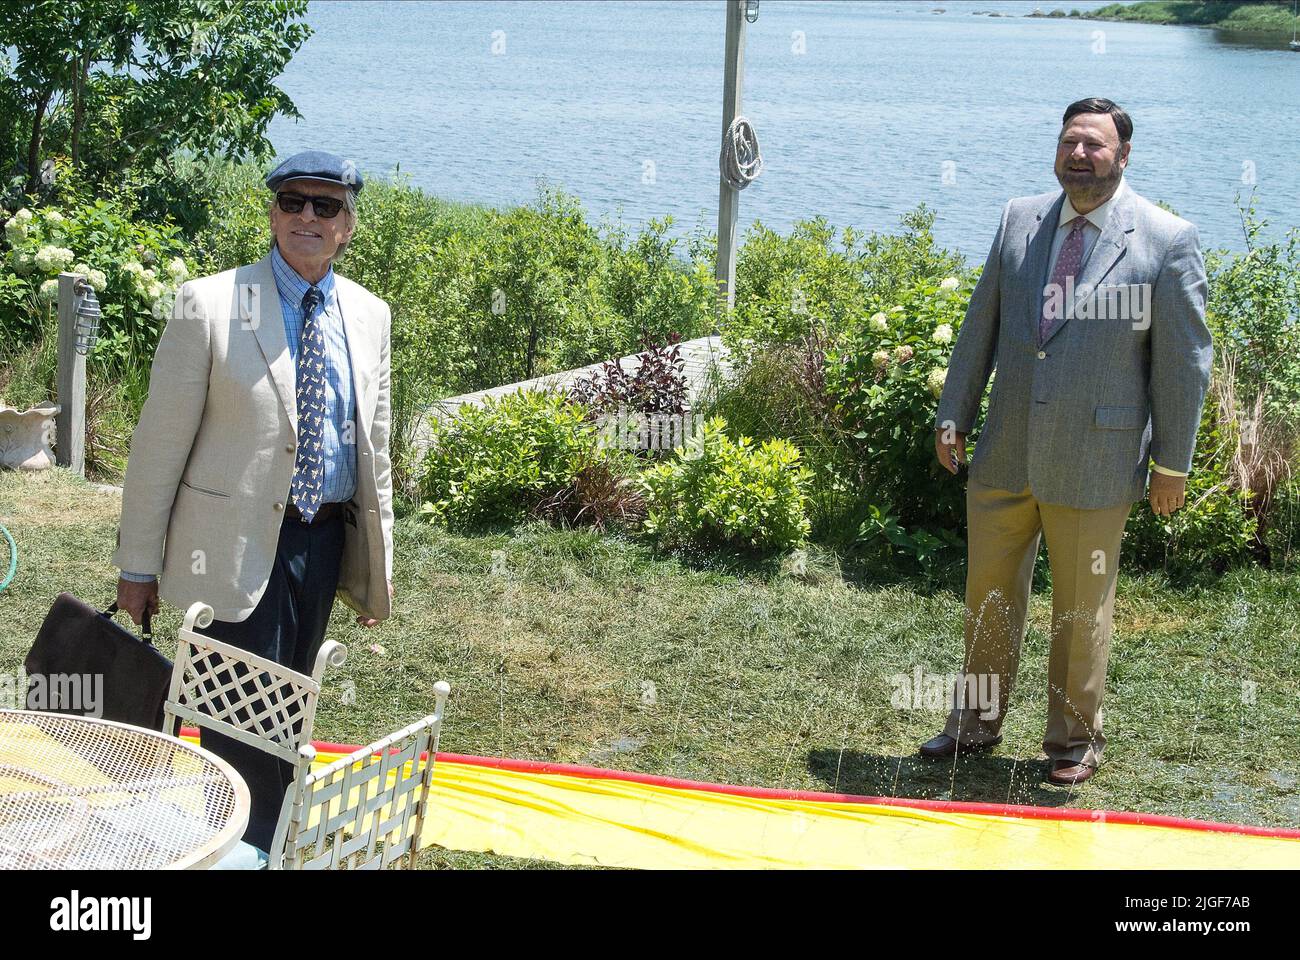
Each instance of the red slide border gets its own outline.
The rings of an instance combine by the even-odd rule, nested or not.
[[[1235,824],[1129,811],[1105,811],[966,801],[946,801],[858,795],[722,784],[564,763],[488,757],[441,752],[436,757],[441,761],[520,772],[603,780],[611,780],[751,798],[861,804],[901,807],[948,813],[961,813],[1022,819],[1077,822],[1097,822],[1194,830],[1218,833],[1230,833],[1277,839],[1300,840],[1300,829]],[[318,751],[343,754],[355,752],[358,746],[313,740],[313,745]],[[197,736],[196,728],[183,728],[182,735]]]

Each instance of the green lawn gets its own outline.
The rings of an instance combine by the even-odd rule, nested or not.
[[[442,748],[454,752],[571,762],[728,783],[882,795],[1111,808],[1278,826],[1300,826],[1300,735],[1300,575],[1246,569],[1190,586],[1174,586],[1160,575],[1122,576],[1106,709],[1107,762],[1098,776],[1075,791],[1046,785],[1040,745],[1044,715],[1049,597],[1035,596],[1030,631],[1002,747],[954,765],[916,759],[915,746],[941,728],[942,711],[894,709],[890,677],[914,669],[950,673],[961,659],[961,594],[905,582],[875,582],[823,552],[812,551],[804,574],[658,559],[638,542],[540,527],[483,536],[451,536],[398,511],[395,616],[375,631],[362,630],[339,605],[329,635],[349,645],[349,663],[328,677],[316,730],[321,739],[357,743],[374,738],[427,712],[437,678],[453,684]],[[0,473],[0,517],[20,546],[17,579],[0,596],[0,671],[16,670],[56,592],[67,589],[100,606],[112,600],[116,573],[110,563],[120,499],[59,470],[35,475]],[[425,855],[429,865],[526,866],[505,858],[438,852]],[[155,631],[173,636],[181,614],[169,607]],[[341,702],[343,680],[355,682],[356,704]]]

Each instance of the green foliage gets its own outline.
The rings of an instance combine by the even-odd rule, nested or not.
[[[454,345],[457,377],[469,389],[520,381],[630,353],[646,334],[663,339],[672,331],[688,338],[706,332],[711,321],[712,282],[704,271],[682,265],[672,256],[677,243],[663,237],[663,224],[655,224],[628,246],[619,233],[608,239],[587,223],[577,200],[557,190],[544,188],[536,205],[501,211],[489,210],[468,229],[457,229],[435,246],[432,261],[432,301],[426,305],[424,324],[439,328],[457,327],[460,337]]]
[[[1289,39],[1294,23],[1291,0],[1256,0],[1250,3],[1239,0],[1142,0],[1138,2],[1115,3],[1078,15],[1091,19],[1106,19],[1167,24],[1190,24],[1212,26],[1222,30],[1250,33],[1269,33],[1280,39]]]
[[[621,226],[612,227],[607,234],[609,251],[604,288],[608,302],[625,323],[627,342],[668,343],[676,336],[690,338],[708,334],[712,325],[715,297],[712,254],[701,254],[697,248],[699,238],[690,241],[684,258],[678,240],[666,236],[674,220],[668,218],[651,219],[640,233],[631,238]]]
[[[896,292],[897,302],[874,302],[875,312],[859,321],[830,351],[827,362],[827,384],[850,440],[855,458],[866,466],[871,501],[907,529],[926,529],[937,537],[938,531],[960,529],[965,512],[961,485],[935,462],[932,443],[934,411],[946,377],[947,365],[975,278],[969,276],[922,280]]]
[[[597,434],[583,407],[570,403],[559,393],[540,391],[516,391],[478,405],[463,405],[454,416],[436,421],[421,483],[424,515],[457,527],[520,522],[544,500],[555,497],[571,484],[579,470],[596,458]]]
[[[174,226],[135,220],[133,210],[122,202],[99,199],[71,208],[21,208],[5,219],[3,242],[0,246],[0,332],[20,344],[34,341],[45,323],[57,313],[57,275],[63,271],[81,273],[90,279],[102,308],[99,341],[92,356],[114,374],[133,364],[148,364],[180,283],[192,274],[192,266],[184,256],[184,246]]]
[[[1167,518],[1154,515],[1147,500],[1136,503],[1126,527],[1122,551],[1126,561],[1141,569],[1164,568],[1174,574],[1186,574],[1196,570],[1220,571],[1249,561],[1258,523],[1250,508],[1251,494],[1234,483],[1233,458],[1241,443],[1238,423],[1222,419],[1213,397],[1203,411],[1193,466],[1187,481],[1184,508]],[[1223,375],[1220,367],[1215,376]]]
[[[693,543],[764,551],[791,549],[805,539],[810,529],[805,510],[805,490],[811,472],[800,465],[800,451],[786,440],[768,439],[757,446],[745,435],[734,441],[726,435],[726,420],[712,418],[667,462],[651,467],[642,476],[647,503],[646,531],[668,545]]]
[[[799,222],[787,237],[755,223],[738,254],[736,304],[723,329],[723,338],[742,364],[756,352],[775,345],[797,343],[810,335],[835,337],[853,328],[872,302],[892,302],[900,290],[927,279],[936,279],[961,271],[962,257],[935,246],[932,233],[934,214],[923,205],[902,217],[902,233],[862,235],[848,227],[839,234],[822,218]]]
[[[1253,194],[1245,207],[1241,209],[1247,253],[1233,256],[1212,252],[1206,260],[1211,282],[1206,316],[1219,354],[1232,357],[1235,394],[1247,404],[1262,396],[1264,427],[1293,425],[1296,410],[1300,409],[1300,228],[1292,228],[1284,241],[1268,242],[1265,233],[1267,222],[1257,219]]]
[[[132,0],[9,0],[0,23],[0,50],[14,48],[16,55],[0,78],[0,162],[24,176],[31,191],[51,183],[40,175],[40,162],[53,155],[65,155],[95,188],[114,185],[127,175],[151,182],[178,150],[264,160],[272,153],[264,132],[275,115],[299,116],[291,101],[274,83],[309,34],[304,0],[245,3],[235,0],[173,0],[167,3],[143,3]]]
[[[860,236],[846,229],[835,244],[835,233],[822,219],[801,223],[788,238],[755,226],[741,251],[736,308],[722,331],[739,367],[736,379],[721,390],[712,409],[752,436],[785,438],[797,444],[815,474],[808,487],[812,532],[819,541],[848,546],[861,539],[872,543],[871,508],[912,530],[913,559],[927,556],[927,537],[948,545],[962,522],[960,489],[937,474],[928,445],[937,388],[968,298],[974,275],[965,270],[961,257],[937,246],[932,235],[933,214],[923,206],[902,217],[900,233]],[[947,323],[947,343],[933,337]]]
[[[808,337],[801,343],[771,346],[751,356],[748,363],[716,391],[716,396],[705,407],[706,415],[725,418],[733,434],[786,439],[799,448],[811,475],[806,489],[811,539],[841,547],[851,546],[867,508],[861,491],[868,488],[863,464],[855,459],[852,438],[843,430],[842,419],[825,387],[825,343],[816,337]]]

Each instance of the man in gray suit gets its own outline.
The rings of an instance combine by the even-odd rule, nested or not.
[[[955,345],[936,419],[936,453],[941,465],[954,474],[966,459],[966,436],[975,424],[985,387],[996,369],[987,415],[971,464],[967,491],[968,553],[964,665],[944,732],[920,747],[925,756],[944,757],[996,746],[1017,669],[1039,536],[1047,540],[1053,587],[1048,718],[1043,748],[1053,763],[1048,780],[1060,784],[1080,783],[1094,774],[1103,752],[1102,710],[1120,544],[1132,503],[1148,494],[1152,511],[1166,517],[1181,507],[1210,373],[1213,346],[1204,319],[1207,283],[1195,226],[1139,197],[1124,182],[1133,126],[1127,113],[1109,100],[1093,98],[1071,104],[1064,114],[1054,168],[1063,191],[1009,201]],[[969,692],[985,690],[987,702],[974,707]]]

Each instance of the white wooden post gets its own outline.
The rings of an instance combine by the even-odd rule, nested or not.
[[[736,234],[739,194],[729,186],[720,171],[717,256],[715,268],[719,309],[724,312],[734,307],[734,286],[736,263]],[[741,114],[745,29],[744,0],[727,0],[723,110],[722,127],[724,137],[735,117]]]
[[[85,476],[85,448],[86,358],[76,350],[76,301],[75,284],[81,277],[77,274],[64,272],[59,275],[58,302],[59,333],[58,338],[57,393],[61,412],[56,419],[56,463]]]

